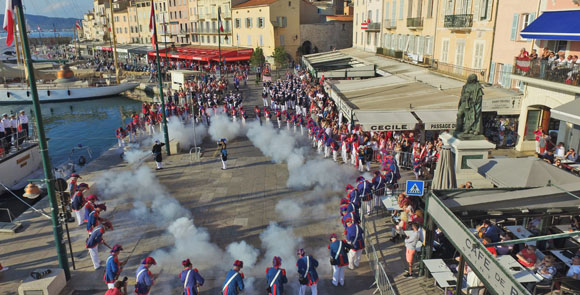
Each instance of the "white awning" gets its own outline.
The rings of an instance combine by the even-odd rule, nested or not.
[[[413,112],[421,121],[425,126],[425,130],[453,130],[456,128],[457,110],[418,110]]]
[[[363,131],[397,131],[414,130],[415,126],[418,122],[416,118],[408,111],[391,112],[385,111],[363,111],[355,110],[354,118],[357,123],[362,125]]]
[[[575,100],[559,106],[551,110],[551,117],[556,119],[565,121],[576,125],[580,125],[580,99]]]

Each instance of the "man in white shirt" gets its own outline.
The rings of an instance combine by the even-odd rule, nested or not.
[[[19,123],[23,132],[25,133],[25,137],[28,138],[29,134],[28,126],[29,122],[29,120],[24,110],[22,110],[19,112],[18,121]]]
[[[580,256],[574,256],[572,260],[572,264],[569,269],[566,276],[577,280],[580,280]]]
[[[565,156],[566,151],[563,143],[561,141],[556,147],[555,152],[555,156],[559,158],[564,158]]]

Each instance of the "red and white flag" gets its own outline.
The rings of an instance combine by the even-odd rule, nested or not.
[[[361,29],[363,30],[367,30],[368,28],[368,23],[365,21],[364,20],[361,24]]]
[[[531,62],[529,57],[525,57],[519,58],[521,57],[516,57],[516,68],[517,68],[524,72],[528,72],[530,69]]]
[[[78,20],[77,20],[75,24],[77,30],[81,30],[81,27]]]
[[[6,0],[6,7],[4,17],[3,29],[7,32],[6,43],[7,47],[11,45],[14,39],[14,18],[16,17],[14,9],[16,7],[22,8],[21,0]]]
[[[40,25],[37,25],[37,29],[40,33],[42,31]]]
[[[156,36],[156,30],[155,17],[154,2],[155,1],[151,0],[151,6],[150,21],[149,28],[152,32],[152,45],[154,49],[156,44],[157,43]]]
[[[223,26],[221,18],[220,10],[218,10],[218,26],[220,31],[223,32],[224,32]]]

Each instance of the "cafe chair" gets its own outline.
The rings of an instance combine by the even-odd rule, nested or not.
[[[567,277],[563,277],[559,279],[556,280],[560,282],[560,288],[559,295],[580,295],[580,280],[578,280],[571,278]]]

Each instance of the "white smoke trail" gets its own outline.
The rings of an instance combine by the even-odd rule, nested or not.
[[[241,125],[236,122],[232,122],[229,117],[224,114],[218,114],[211,117],[210,122],[210,126],[208,131],[213,141],[218,141],[223,138],[226,138],[227,140],[231,140],[243,134],[243,129]]]
[[[170,140],[176,140],[184,150],[185,149],[189,150],[189,147],[194,145],[195,142],[199,146],[202,142],[203,138],[207,135],[207,127],[202,124],[195,124],[195,131],[192,124],[184,124],[179,118],[175,117],[170,117],[167,125],[169,134]],[[158,137],[163,136],[162,133],[155,136]],[[163,142],[162,138],[155,138],[160,140]]]

